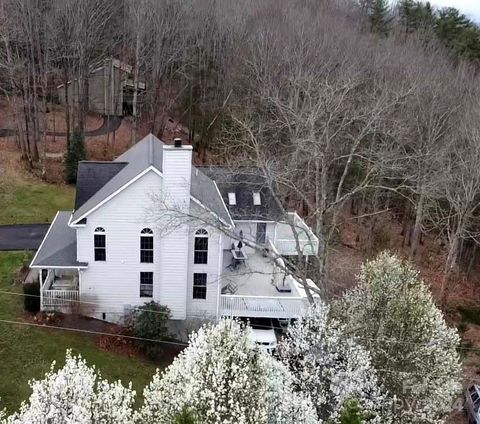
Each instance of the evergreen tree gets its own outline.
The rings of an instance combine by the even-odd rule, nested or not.
[[[79,131],[75,131],[72,136],[69,144],[67,150],[64,161],[64,171],[65,181],[70,184],[76,183],[77,177],[78,162],[86,159],[86,155],[84,141],[84,134]]]
[[[420,1],[408,0],[402,0],[399,2],[398,9],[401,23],[405,28],[405,32],[408,33],[414,31],[432,29],[435,23],[435,14],[431,5],[429,2],[424,3]]]
[[[450,49],[457,55],[466,58],[478,58],[478,53],[479,49],[478,44],[480,37],[480,32],[477,26],[464,15],[455,8],[450,7],[441,9],[435,23],[435,31],[438,38]]]
[[[357,399],[350,399],[346,401],[345,400],[343,408],[340,415],[340,424],[363,424],[365,421],[365,415],[359,405]]]
[[[388,4],[388,0],[372,0],[370,7],[370,17],[371,31],[386,36],[387,36],[390,31],[390,26],[392,19],[390,9]]]
[[[405,27],[405,32],[409,33],[413,26],[413,18],[414,12],[416,5],[413,0],[401,0],[398,5],[399,14],[402,25]]]

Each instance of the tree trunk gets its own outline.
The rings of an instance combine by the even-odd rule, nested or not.
[[[66,67],[65,67],[64,71],[63,80],[64,87],[65,103],[65,120],[67,139],[67,149],[69,148],[70,144],[70,102],[68,88],[68,75]]]
[[[415,222],[411,239],[411,243],[409,256],[409,260],[413,260],[415,256],[418,246],[421,233],[422,226],[423,220],[423,213],[425,198],[423,187],[421,187],[419,196],[416,208]]]
[[[138,113],[137,106],[138,88],[139,76],[139,65],[140,43],[140,36],[137,30],[136,38],[135,53],[134,76],[134,80],[133,82],[134,86],[132,106],[132,115],[133,115],[131,143],[132,147],[135,144],[137,131],[137,117]]]

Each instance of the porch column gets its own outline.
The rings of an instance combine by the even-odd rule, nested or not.
[[[43,304],[43,269],[40,269],[39,271],[39,275],[40,293],[40,310],[42,310]]]

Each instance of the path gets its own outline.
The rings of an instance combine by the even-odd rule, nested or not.
[[[85,137],[90,137],[102,135],[115,131],[119,128],[122,122],[123,117],[117,116],[104,116],[102,125],[98,128],[93,130],[87,130],[85,133]],[[14,129],[0,129],[0,138],[9,137],[14,136],[16,132]],[[47,136],[55,136],[64,137],[68,134],[65,132],[59,132],[47,131]]]
[[[0,250],[36,250],[40,245],[50,225],[51,224],[15,224],[13,225],[0,225]]]

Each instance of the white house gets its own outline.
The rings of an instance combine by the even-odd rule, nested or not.
[[[296,254],[300,248],[305,256],[317,254],[318,239],[296,213],[285,213],[259,174],[247,169],[233,171],[225,167],[193,167],[192,162],[192,147],[175,140],[175,145],[167,145],[150,134],[112,162],[83,161],[79,164],[76,197],[74,211],[58,211],[30,267],[40,269],[41,309],[67,311],[77,307],[82,314],[117,323],[133,308],[153,300],[170,308],[173,319],[202,318],[215,319],[222,316],[289,318],[301,316],[306,306],[305,287],[289,274],[281,257]]]

